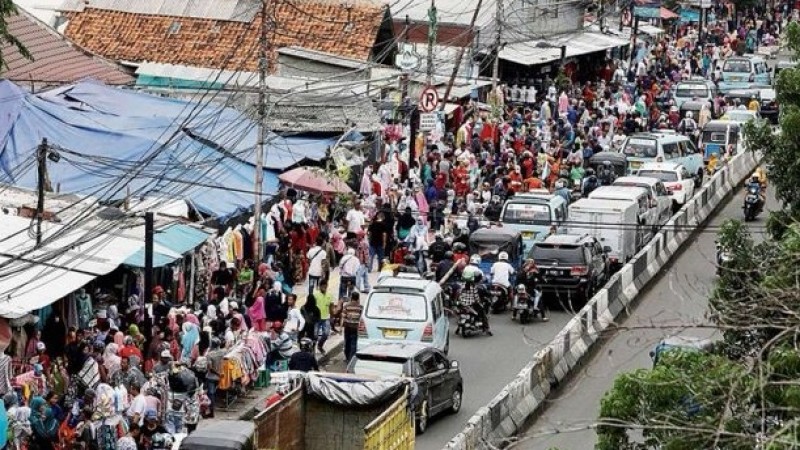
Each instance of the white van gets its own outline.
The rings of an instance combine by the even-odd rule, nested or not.
[[[601,186],[590,193],[588,198],[591,199],[621,201],[631,201],[636,203],[638,207],[637,216],[639,224],[645,226],[646,232],[645,242],[649,240],[659,227],[658,220],[658,211],[656,206],[651,204],[648,190],[644,188],[621,186]]]
[[[639,187],[647,189],[649,193],[649,200],[652,207],[654,204],[657,209],[657,219],[659,226],[665,223],[671,218],[671,211],[672,203],[671,198],[664,184],[659,178],[640,176],[627,176],[616,179],[611,186],[635,187]]]
[[[566,234],[575,234],[579,235],[588,234],[596,238],[607,252],[612,268],[615,269],[629,261],[646,242],[645,238],[646,228],[638,225],[638,204],[633,201],[620,200],[613,201],[584,198],[569,205],[569,220]]]

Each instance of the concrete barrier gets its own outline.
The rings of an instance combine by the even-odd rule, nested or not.
[[[605,286],[574,316],[549,344],[535,354],[533,358],[499,394],[469,419],[465,428],[445,445],[445,449],[462,450],[492,448],[502,445],[503,441],[513,437],[521,428],[526,420],[541,407],[551,391],[586,355],[600,333],[610,326],[621,312],[626,309],[644,287],[656,276],[694,232],[697,227],[703,224],[721,203],[758,165],[758,156],[750,151],[735,157],[711,178],[680,211],[674,215],[639,253],[607,282]]]

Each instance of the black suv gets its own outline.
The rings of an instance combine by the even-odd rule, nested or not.
[[[457,361],[448,359],[440,350],[424,344],[393,342],[372,344],[357,352],[348,365],[347,372],[357,375],[373,377],[400,376],[413,378],[417,386],[413,407],[415,412],[417,432],[421,434],[426,431],[431,418],[443,412],[458,413],[462,405],[463,381]]]
[[[544,294],[554,294],[571,309],[575,311],[582,307],[608,279],[610,274],[610,263],[607,256],[608,249],[604,249],[596,239],[589,235],[573,235],[565,234],[548,236],[544,241],[535,244],[529,256],[535,260],[538,269],[542,288]]]

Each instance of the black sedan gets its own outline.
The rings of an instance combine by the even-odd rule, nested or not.
[[[455,414],[460,410],[462,403],[463,381],[457,361],[451,361],[438,349],[423,344],[394,342],[373,344],[357,352],[348,365],[347,372],[355,375],[373,377],[402,376],[415,379],[416,391],[413,396],[417,431],[420,435],[426,431],[431,418],[441,413],[447,412]]]

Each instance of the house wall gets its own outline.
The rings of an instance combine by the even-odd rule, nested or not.
[[[369,70],[354,71],[354,69],[331,65],[326,63],[287,55],[281,54],[278,57],[278,67],[277,74],[281,76],[294,77],[323,78],[329,77],[335,75],[341,75],[341,77],[337,77],[337,81],[354,81],[366,79],[369,74]]]
[[[583,28],[586,1],[582,0],[507,0],[504,6],[505,23],[502,32],[502,42],[507,43],[515,43],[542,39],[552,35],[567,33],[577,31]],[[480,48],[492,47],[494,41],[496,26],[493,22],[482,29],[479,36]]]

